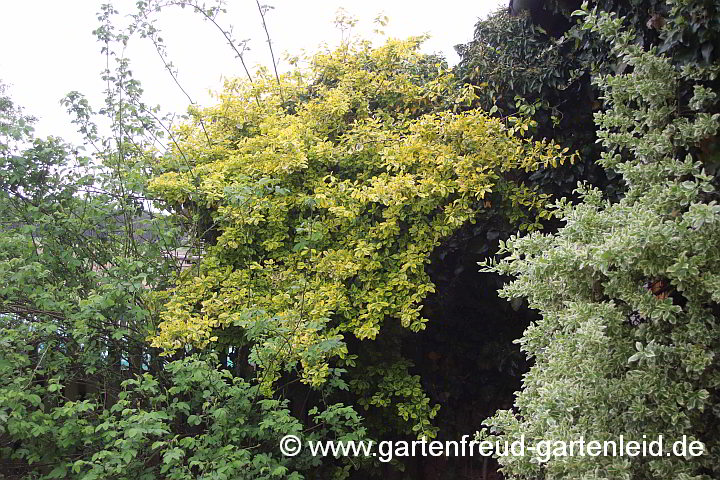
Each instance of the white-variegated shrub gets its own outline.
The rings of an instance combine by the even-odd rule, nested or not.
[[[530,455],[498,459],[507,477],[521,479],[635,479],[700,480],[720,478],[720,374],[717,354],[720,350],[720,205],[716,179],[705,171],[700,152],[717,138],[720,115],[710,113],[717,96],[708,86],[717,74],[717,66],[680,70],[655,51],[646,51],[635,44],[633,32],[623,28],[623,21],[610,14],[585,12],[585,25],[610,42],[619,60],[628,66],[624,73],[595,80],[604,93],[605,111],[596,114],[599,140],[606,149],[600,164],[623,175],[628,190],[616,204],[604,200],[603,192],[586,185],[579,185],[580,202],[559,201],[556,214],[566,223],[556,234],[535,233],[509,239],[501,248],[504,258],[485,267],[515,278],[500,291],[507,298],[525,297],[542,318],[528,328],[519,343],[535,364],[525,377],[513,410],[501,411],[487,422],[491,437],[512,441],[524,435],[528,446],[540,441],[605,440],[653,440],[662,433],[666,450],[662,457],[560,456],[543,461]],[[693,459],[669,455],[672,442],[684,436],[705,443],[706,453]],[[681,85],[690,85],[695,82],[693,99],[678,98]]]

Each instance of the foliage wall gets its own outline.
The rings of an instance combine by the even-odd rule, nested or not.
[[[522,434],[529,440],[684,434],[707,443],[711,454],[696,459],[560,458],[541,463],[527,458],[498,458],[505,478],[673,478],[703,480],[718,477],[718,262],[718,7],[705,0],[598,1],[572,16],[576,1],[534,2],[528,16],[518,7],[478,21],[473,41],[459,48],[461,65],[450,70],[441,57],[419,53],[422,37],[377,46],[348,40],[338,49],[292,60],[294,67],[287,75],[263,68],[227,83],[212,107],[190,106],[187,117],[176,123],[148,104],[123,52],[133,38],[151,40],[173,81],[179,81],[154,18],[172,7],[189,8],[220,31],[242,63],[244,48],[222,24],[223,3],[139,1],[125,29],[111,5],[103,5],[95,33],[107,60],[105,104],[96,110],[76,91],[63,101],[86,140],[86,150],[32,135],[32,121],[2,93],[0,114],[0,470],[9,478],[214,478],[449,478],[496,475],[489,462],[408,459],[381,466],[376,459],[283,457],[278,440],[290,432],[303,439],[456,439],[486,425],[485,435],[511,440]],[[478,272],[477,262],[499,252],[501,256]],[[257,3],[263,23],[268,10]]]

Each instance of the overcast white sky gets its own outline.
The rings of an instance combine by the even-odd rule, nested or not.
[[[10,96],[30,114],[38,117],[37,135],[54,135],[77,141],[73,127],[59,101],[68,91],[77,90],[86,95],[97,108],[101,105],[103,85],[98,75],[104,67],[104,58],[91,32],[98,26],[96,15],[102,0],[0,0],[0,81],[9,85]],[[374,38],[372,19],[382,12],[391,19],[384,33],[399,38],[426,33],[432,35],[423,50],[443,53],[452,65],[457,59],[452,46],[470,40],[476,20],[505,4],[508,0],[452,0],[436,1],[388,0],[260,0],[274,7],[266,17],[277,58],[284,52],[298,54],[302,49],[312,53],[320,43],[337,44],[341,35],[333,24],[338,8],[342,7],[359,21],[353,32],[367,38]],[[160,25],[171,58],[179,71],[180,81],[196,102],[206,104],[211,101],[208,92],[221,88],[222,78],[240,75],[243,70],[215,28],[187,10],[167,9],[162,15]],[[149,41],[132,40],[128,51],[134,75],[142,82],[148,103],[161,105],[165,111],[186,112],[187,100],[168,75]],[[245,56],[250,65],[271,64],[255,0],[228,0],[228,14],[219,19],[225,24],[233,24],[236,39],[250,39],[251,51]],[[115,0],[116,9],[129,14],[135,0]]]

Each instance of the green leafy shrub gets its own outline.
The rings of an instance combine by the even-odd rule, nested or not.
[[[0,208],[4,214],[0,239],[0,470],[4,478],[45,479],[183,479],[212,478],[219,479],[302,478],[310,471],[327,478],[342,478],[353,465],[351,461],[314,458],[307,454],[285,459],[279,451],[279,441],[285,434],[296,434],[304,441],[315,439],[364,439],[362,419],[352,407],[327,403],[299,418],[291,414],[287,399],[263,397],[259,388],[223,366],[216,356],[184,357],[168,362],[147,341],[157,321],[158,302],[150,290],[166,288],[179,267],[171,253],[181,245],[178,225],[165,215],[154,218],[142,207],[145,202],[143,161],[126,150],[118,169],[118,151],[110,147],[93,161],[77,155],[58,139],[36,139],[32,132],[32,119],[22,114],[4,94],[0,99]]]

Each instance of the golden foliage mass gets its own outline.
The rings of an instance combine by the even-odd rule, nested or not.
[[[451,73],[433,57],[418,53],[419,38],[405,41],[390,41],[378,49],[362,42],[311,58],[308,67],[283,75],[279,85],[267,71],[260,71],[256,82],[229,81],[216,106],[192,113],[194,119],[177,130],[179,148],[151,184],[151,190],[171,204],[184,204],[211,215],[218,242],[208,247],[200,269],[181,279],[172,293],[153,344],[167,350],[210,344],[224,327],[241,327],[254,342],[252,360],[262,369],[268,389],[286,366],[299,366],[305,381],[317,386],[326,380],[331,359],[347,355],[344,339],[349,333],[360,339],[375,339],[385,322],[397,322],[414,331],[422,330],[427,320],[421,316],[422,300],[435,289],[424,269],[433,250],[490,204],[485,198],[502,192],[509,214],[527,211],[542,218],[546,197],[511,180],[517,171],[525,172],[564,161],[566,154],[555,145],[522,137],[528,126],[519,120],[511,126],[480,111],[461,111],[473,99],[474,89],[459,85]]]

